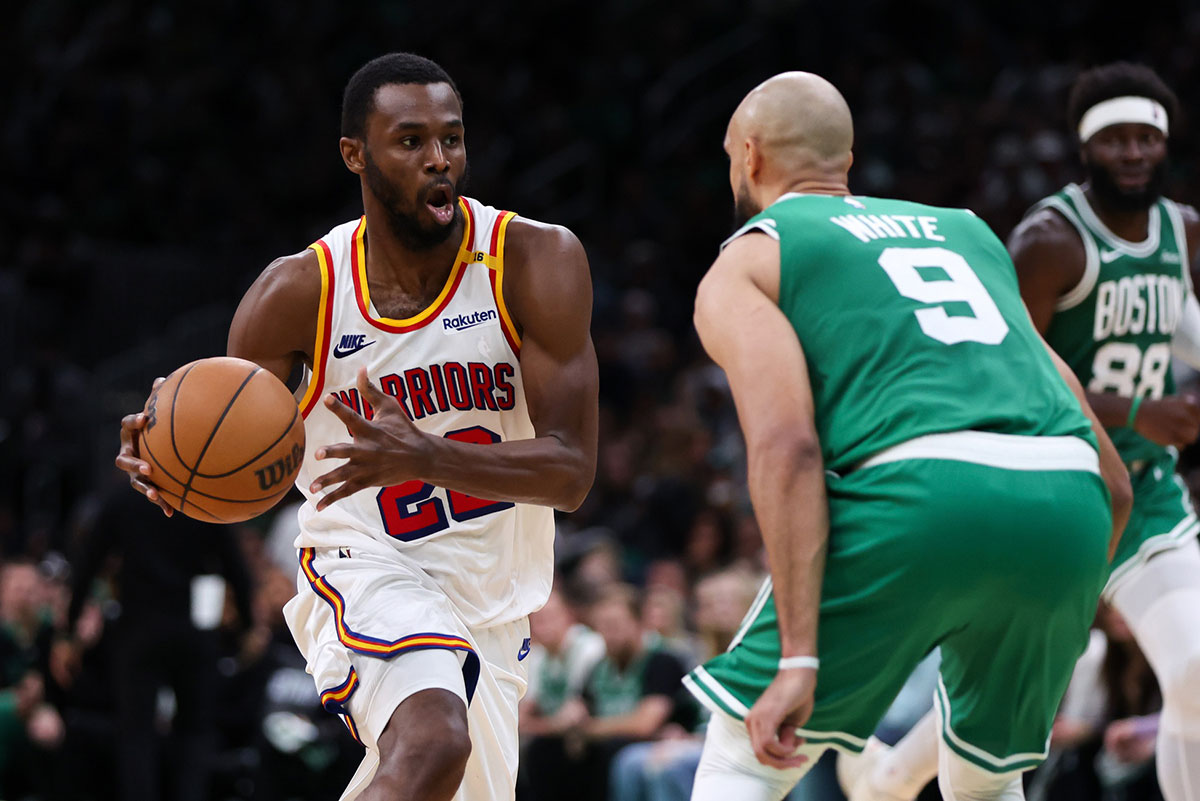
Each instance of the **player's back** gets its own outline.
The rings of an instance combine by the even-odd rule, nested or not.
[[[781,253],[780,307],[790,320],[804,348],[814,395],[816,422],[826,464],[833,471],[849,469],[888,447],[928,434],[966,430],[1037,436],[1073,435],[1092,439],[1087,419],[1053,365],[1029,319],[1019,294],[1014,268],[1002,243],[972,212],[888,199],[788,194],[750,221],[742,231],[756,228],[779,240]]]

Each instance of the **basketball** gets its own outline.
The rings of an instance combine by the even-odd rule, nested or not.
[[[249,361],[230,357],[213,357],[192,362],[176,369],[151,395],[145,407],[147,421],[140,440],[140,457],[152,466],[148,480],[159,488],[163,499],[176,510],[204,522],[233,523],[253,518],[272,507],[288,492],[303,461],[306,431],[296,402],[288,388],[270,372]]]

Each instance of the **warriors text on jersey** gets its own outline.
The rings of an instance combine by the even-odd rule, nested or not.
[[[316,352],[300,405],[306,421],[307,453],[296,483],[307,499],[300,513],[298,547],[400,552],[444,590],[468,625],[485,627],[521,618],[545,603],[552,577],[553,512],[550,508],[481,499],[414,480],[396,486],[365,489],[317,513],[318,496],[307,490],[312,481],[341,463],[337,460],[316,461],[312,455],[317,447],[350,440],[346,427],[320,401],[330,393],[369,419],[375,414],[355,387],[358,368],[366,366],[370,381],[396,399],[421,431],[480,445],[535,437],[526,404],[518,355],[520,342],[502,295],[505,231],[513,216],[463,197],[464,236],[455,264],[439,296],[425,311],[405,320],[381,318],[370,301],[366,270],[365,218],[340,225],[312,246],[320,262],[322,290]]]
[[[1177,205],[1164,197],[1150,208],[1147,239],[1136,244],[1114,235],[1093,211],[1080,187],[1072,184],[1037,204],[1033,209],[1053,208],[1078,231],[1086,254],[1084,274],[1079,283],[1059,299],[1046,340],[1078,376],[1088,392],[1157,398],[1174,393],[1169,342],[1181,316],[1185,296],[1192,290],[1187,264],[1186,232]],[[1127,427],[1111,428],[1109,434],[1127,464],[1162,457],[1166,450]]]
[[[815,404],[815,421],[827,468],[840,472],[889,447],[926,434],[966,430],[1022,435],[1072,435],[1093,441],[1088,422],[1029,323],[1008,253],[986,224],[969,211],[937,208],[891,199],[788,194],[753,219],[734,237],[754,228],[780,240],[780,305],[804,347]]]

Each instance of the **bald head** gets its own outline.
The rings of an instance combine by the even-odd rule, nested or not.
[[[733,115],[728,132],[729,145],[736,148],[747,139],[753,141],[766,160],[778,169],[835,168],[848,160],[853,143],[853,126],[849,107],[836,88],[820,76],[804,72],[786,72],[775,76],[762,83],[745,97]]]

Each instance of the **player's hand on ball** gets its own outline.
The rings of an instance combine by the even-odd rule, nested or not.
[[[127,474],[132,487],[160,507],[166,516],[170,517],[174,511],[159,494],[155,486],[145,478],[151,473],[151,466],[139,458],[139,436],[149,420],[144,412],[124,416],[121,421],[120,448],[114,464]],[[162,376],[153,382],[152,393],[166,380]]]
[[[817,675],[813,669],[790,669],[778,671],[775,678],[747,715],[745,721],[757,759],[763,764],[780,769],[796,768],[809,760],[795,751],[805,742],[794,730],[805,724],[812,714]]]
[[[310,487],[313,493],[336,484],[340,484],[321,499],[317,506],[317,510],[323,510],[333,503],[365,488],[393,486],[420,477],[432,458],[432,438],[414,425],[397,399],[384,393],[370,383],[365,369],[359,369],[357,384],[360,396],[375,409],[373,419],[369,421],[332,395],[325,397],[326,406],[342,421],[353,436],[353,442],[319,447],[314,454],[316,459],[347,459],[346,463],[317,478]]]

